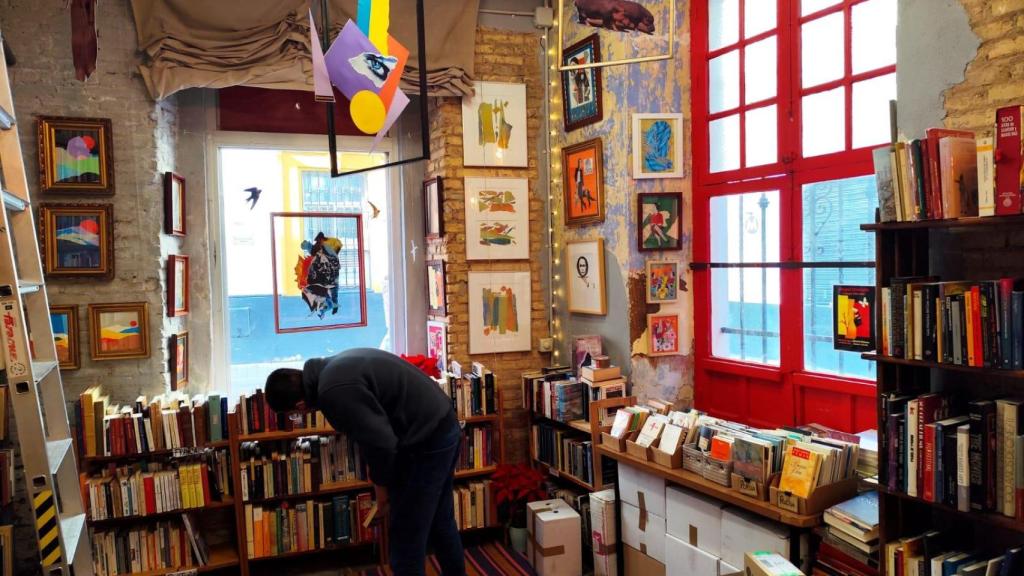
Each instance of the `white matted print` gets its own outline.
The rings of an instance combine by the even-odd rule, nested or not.
[[[632,147],[633,159],[633,179],[670,178],[683,178],[683,115],[677,114],[633,114],[633,143]]]
[[[568,308],[570,312],[595,315],[607,315],[603,238],[593,240],[573,241],[567,243],[566,272],[568,279]]]
[[[526,114],[526,84],[487,82],[475,82],[475,96],[463,98],[462,113],[464,165],[470,167],[528,167],[528,156]]]
[[[468,282],[470,315],[469,353],[474,354],[525,351],[531,350],[531,276],[529,271],[521,272],[469,272]]]
[[[502,260],[529,259],[529,180],[521,178],[466,178],[465,180],[465,212],[467,260]]]

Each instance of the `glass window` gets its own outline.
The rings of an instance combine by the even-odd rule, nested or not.
[[[713,50],[734,44],[739,40],[739,0],[709,0],[709,48]]]
[[[801,61],[802,87],[808,88],[841,78],[844,74],[844,35],[843,31],[844,15],[840,12],[810,21],[801,26]]]

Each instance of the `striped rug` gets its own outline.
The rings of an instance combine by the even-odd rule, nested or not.
[[[498,542],[493,542],[477,546],[466,548],[465,553],[467,576],[534,576],[535,572],[525,558],[520,554]],[[426,571],[426,576],[440,576],[441,572],[435,556],[428,556]],[[362,572],[362,576],[391,576],[390,568],[378,567]]]

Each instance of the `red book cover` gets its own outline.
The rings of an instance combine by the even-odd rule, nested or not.
[[[995,161],[995,193],[996,198],[995,214],[1000,215],[1019,214],[1022,210],[1022,160],[1021,113],[1022,107],[1018,105],[999,108],[996,113],[996,136],[994,157]]]
[[[896,576],[904,576],[904,568],[905,568],[903,555],[904,557],[902,546],[899,548],[897,548],[894,555],[895,557]]]
[[[928,186],[931,193],[930,200],[930,206],[934,206],[935,219],[945,217],[943,213],[940,159],[938,143],[941,138],[950,136],[971,138],[975,136],[973,132],[940,128],[931,128],[926,131],[926,142],[928,174]]]
[[[127,454],[136,454],[138,453],[135,424],[134,420],[130,416],[126,416],[123,421],[126,433]]]
[[[209,507],[212,503],[211,493],[209,481],[209,469],[206,463],[201,463],[199,470],[202,488],[204,505]]]
[[[926,433],[927,425],[948,417],[948,402],[945,397],[935,394],[926,394],[918,397],[918,407],[919,411],[916,441],[918,458],[918,463],[916,472],[917,478],[918,494],[923,494],[925,483],[925,469],[926,461],[924,437]]]
[[[145,497],[146,514],[152,514],[157,511],[156,501],[154,477],[150,475],[143,478]]]
[[[923,448],[923,482],[919,487],[922,491],[922,498],[927,501],[931,502],[935,502],[934,483],[935,461],[935,424],[927,424],[924,429]]]
[[[1024,522],[1024,488],[1017,488],[1015,491],[1016,495],[1015,506],[1015,516],[1017,521]]]
[[[970,312],[972,315],[973,321],[971,337],[974,343],[975,356],[974,354],[975,363],[974,366],[980,367],[984,366],[985,353],[982,342],[981,310],[980,299],[981,301],[980,288],[978,285],[973,285],[971,289],[972,295]]]

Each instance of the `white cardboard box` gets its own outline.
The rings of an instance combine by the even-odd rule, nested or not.
[[[719,576],[744,576],[744,572],[742,569],[733,567],[724,561],[720,561],[719,566]]]
[[[590,494],[591,537],[593,550],[594,576],[618,576],[616,548],[618,538],[616,530],[615,501],[614,490],[609,489]]]
[[[639,508],[644,507],[648,513],[665,518],[666,510],[665,494],[666,486],[664,479],[642,471],[634,467],[619,462],[618,471],[619,494],[623,502]],[[641,498],[644,502],[643,507],[640,502]]]
[[[581,522],[580,515],[561,499],[555,499],[527,503],[527,527],[528,531],[527,556],[539,576],[580,576],[582,563],[580,530]]]
[[[723,505],[721,501],[690,491],[675,487],[669,487],[666,492],[667,508],[667,533],[716,557],[721,557],[721,542]]]
[[[625,544],[640,551],[660,563],[665,563],[665,521],[663,517],[648,512],[644,513],[638,507],[624,502],[621,507],[622,519],[622,537]]]
[[[666,557],[666,573],[670,575],[703,576],[719,576],[719,559],[671,535],[666,535],[665,553]]]
[[[789,532],[784,526],[735,508],[728,508],[723,512],[721,524],[721,560],[733,566],[742,566],[747,552],[764,551],[776,552],[784,558],[790,558],[790,547]]]

